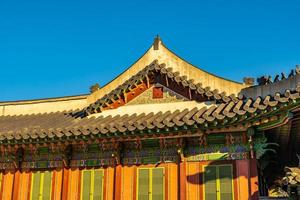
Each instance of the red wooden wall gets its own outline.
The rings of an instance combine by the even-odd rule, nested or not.
[[[251,195],[252,199],[257,199],[257,192],[258,188],[257,177],[255,167],[255,161],[245,160],[239,160],[237,161],[225,161],[203,162],[183,162],[179,164],[173,163],[169,163],[159,164],[159,167],[163,167],[165,174],[165,200],[199,200],[204,199],[203,194],[203,166],[207,165],[232,164],[233,168],[233,172],[234,200],[247,200]],[[153,165],[127,166],[120,165],[114,168],[110,167],[104,168],[104,185],[103,194],[104,200],[136,200],[137,189],[137,171],[138,167],[156,167]],[[58,200],[62,199],[71,200],[80,200],[81,176],[81,169],[77,168],[72,169],[62,169],[53,171],[52,182],[52,200]],[[0,199],[5,200],[25,200],[30,199],[31,181],[32,172],[28,171],[23,171],[11,172],[7,171],[2,174],[2,179],[0,195]]]

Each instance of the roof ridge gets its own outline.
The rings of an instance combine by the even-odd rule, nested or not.
[[[257,82],[258,84],[251,87],[256,87],[258,86],[271,84],[286,80],[291,78],[297,75],[300,75],[300,68],[298,64],[297,66],[296,64],[295,69],[291,69],[291,70],[288,76],[283,72],[282,71],[280,75],[279,74],[275,75],[274,79],[272,81],[272,77],[269,75],[265,75],[257,78]],[[281,75],[281,77],[279,76]]]

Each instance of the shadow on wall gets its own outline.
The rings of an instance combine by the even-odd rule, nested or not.
[[[250,180],[252,179],[257,180],[252,184],[252,188],[255,183],[254,188],[258,188],[259,184],[258,181],[257,176],[253,175],[253,173],[250,173],[250,168],[248,169],[249,177],[245,176],[238,176],[237,173],[236,165],[236,161],[219,160],[221,161],[214,161],[207,163],[209,164],[201,165],[206,168],[206,171],[202,170],[201,171],[201,172],[190,175],[187,175],[187,182],[191,184],[200,185],[201,188],[205,185],[209,185],[209,187],[213,186],[218,187],[215,185],[215,180],[222,177],[228,177],[233,180],[232,191],[234,191],[233,196],[235,197],[231,199],[250,200],[258,200],[259,198],[259,190],[251,192],[251,183]],[[242,196],[246,194],[238,194],[238,189],[242,193],[240,189],[240,185],[238,186],[237,187],[238,182],[241,177],[244,177],[247,181],[248,179],[248,188],[244,188],[244,190],[248,191],[249,197],[248,199],[242,199],[237,196]],[[207,168],[212,167],[230,165],[228,164],[232,164],[232,174],[228,174],[227,172],[220,168],[219,170],[220,172],[218,178],[214,171],[213,172],[209,172],[208,173]],[[227,178],[227,182],[223,178],[225,185],[228,185],[228,180]],[[220,188],[216,188],[216,192],[220,190]],[[214,168],[212,168],[208,169],[209,170]],[[222,172],[220,171],[223,170]]]

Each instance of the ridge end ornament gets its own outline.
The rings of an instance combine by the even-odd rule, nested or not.
[[[161,42],[162,43],[160,36],[157,34],[157,35],[154,39],[153,46],[154,50],[159,50],[159,46]]]

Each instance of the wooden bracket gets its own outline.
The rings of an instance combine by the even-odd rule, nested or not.
[[[112,156],[115,160],[116,165],[118,165],[122,162],[119,161],[121,160],[120,157],[121,145],[119,141],[113,141],[112,144],[112,146],[114,150],[112,154]]]
[[[253,137],[251,134],[249,137],[249,141],[248,141],[250,145],[250,158],[253,159],[254,159],[254,148],[253,141]]]
[[[189,95],[189,99],[192,100],[192,95],[190,87],[188,89]]]
[[[150,81],[148,75],[146,75],[146,80],[147,88],[151,87],[150,86]]]
[[[112,156],[115,160],[116,165],[119,165],[120,163],[120,155],[119,151],[114,151],[116,152],[112,153]]]
[[[166,146],[166,139],[164,138],[160,138],[159,141],[161,150],[162,148],[163,150]]]
[[[166,86],[169,87],[169,84],[168,77],[169,76],[165,75],[166,82]]]
[[[231,145],[235,143],[235,138],[231,135],[233,134],[227,133],[226,136],[226,143],[227,145]]]
[[[179,157],[179,162],[185,161],[184,160],[184,154],[183,150],[184,152],[184,147],[185,143],[184,138],[178,138],[177,141],[177,146],[176,144],[177,148],[177,152]]]
[[[202,134],[199,138],[199,145],[202,146],[207,146],[207,135],[206,134]]]
[[[64,166],[68,167],[72,158],[73,150],[73,146],[71,144],[67,145],[64,149],[65,155],[64,153],[63,164]]]
[[[142,145],[141,140],[138,136],[137,140],[135,140],[135,145],[136,149],[142,149]]]

